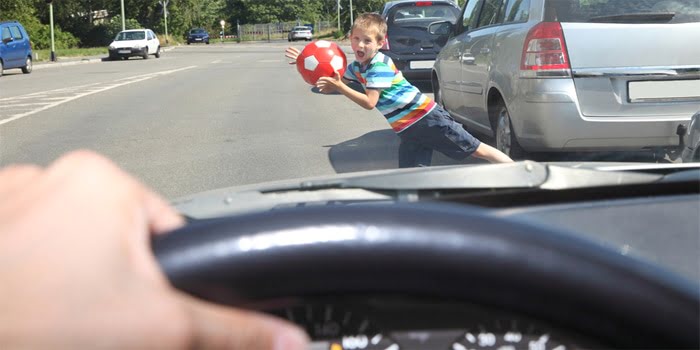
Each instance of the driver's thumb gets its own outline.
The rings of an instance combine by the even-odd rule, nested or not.
[[[274,350],[307,350],[309,340],[306,334],[299,328],[287,322],[273,317],[250,311],[215,305],[186,297],[191,313],[192,329],[192,348],[199,349],[218,349],[263,350],[267,349]]]

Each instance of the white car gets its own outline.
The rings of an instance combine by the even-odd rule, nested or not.
[[[288,41],[292,41],[301,40],[311,41],[313,37],[312,31],[310,27],[306,26],[296,26],[289,32],[288,37]]]
[[[138,56],[148,60],[149,55],[155,55],[156,59],[160,57],[160,44],[159,40],[153,31],[149,29],[133,29],[119,32],[114,40],[108,47],[110,59],[127,59],[133,56]]]

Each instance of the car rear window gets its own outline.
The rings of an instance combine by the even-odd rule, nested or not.
[[[117,35],[116,40],[118,41],[139,40],[143,40],[147,37],[146,36],[145,32],[141,31],[137,31],[139,32],[121,32]]]
[[[695,0],[565,0],[547,0],[546,4],[545,21],[604,23],[677,23],[700,22],[700,1]]]
[[[296,32],[306,31],[310,31],[311,29],[308,27],[296,27],[292,30]]]
[[[426,27],[431,23],[436,21],[445,20],[455,23],[458,15],[458,10],[452,6],[439,4],[416,6],[413,3],[408,5],[400,5],[389,11],[387,21],[389,25],[408,27]]]

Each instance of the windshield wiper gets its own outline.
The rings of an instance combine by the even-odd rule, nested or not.
[[[362,203],[403,202],[413,202],[421,200],[421,192],[429,191],[433,198],[468,192],[476,196],[489,196],[501,193],[530,192],[536,191],[540,193],[557,191],[570,192],[578,190],[602,192],[596,188],[615,188],[611,193],[619,192],[621,188],[635,188],[648,185],[671,185],[697,181],[700,167],[698,163],[680,164],[646,164],[578,162],[552,164],[524,161],[515,163],[466,166],[450,166],[377,171],[361,174],[305,180],[290,180],[274,183],[241,186],[210,191],[179,199],[173,203],[180,212],[193,219],[209,218],[289,207]],[[501,202],[500,197],[492,197]]]
[[[613,15],[608,15],[592,17],[588,19],[589,22],[598,23],[667,23],[676,16],[676,12],[644,12],[642,13],[632,13]]]
[[[661,180],[662,174],[633,171],[601,171],[594,166],[607,166],[594,163],[581,163],[588,166],[557,165],[527,161],[508,164],[493,164],[474,166],[459,166],[416,168],[398,171],[337,179],[305,181],[289,185],[262,189],[261,193],[270,193],[291,191],[313,191],[327,189],[341,189],[354,188],[377,191],[414,190],[443,190],[466,189],[474,190],[515,189],[537,188],[542,189],[567,189],[589,187],[612,186],[627,184],[649,183]]]

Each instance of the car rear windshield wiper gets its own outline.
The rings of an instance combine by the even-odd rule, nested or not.
[[[592,17],[588,19],[588,22],[601,23],[668,23],[675,17],[676,13],[674,12],[645,12],[641,13],[632,13],[613,15],[608,15]]]

